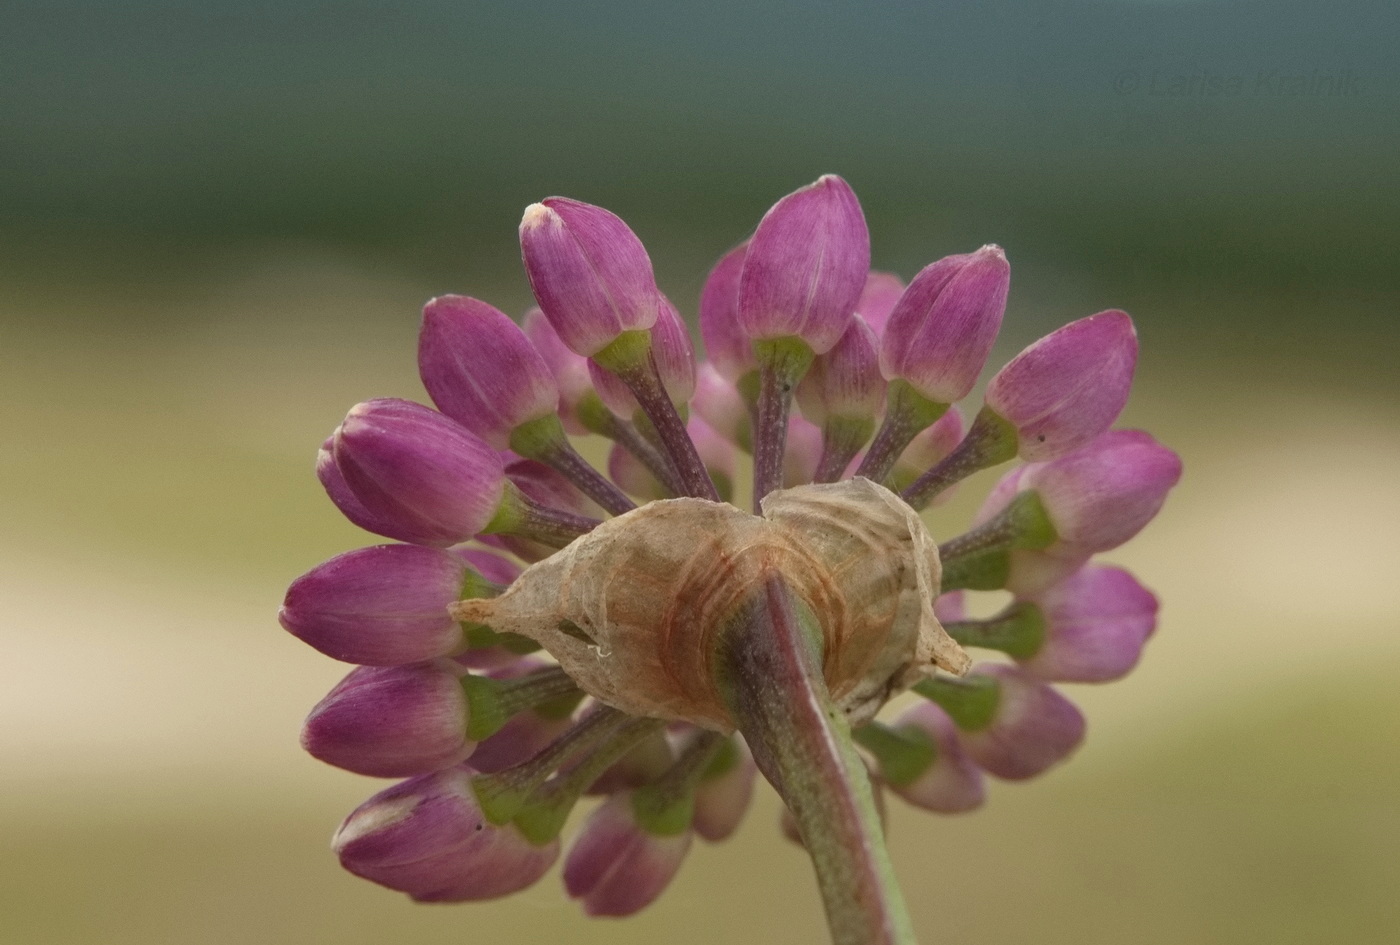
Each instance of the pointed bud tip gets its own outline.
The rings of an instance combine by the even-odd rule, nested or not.
[[[547,198],[546,202],[537,202],[526,207],[521,220],[520,226],[521,230],[532,229],[542,225],[552,219],[557,219],[557,214],[547,204],[547,200],[552,198]]]

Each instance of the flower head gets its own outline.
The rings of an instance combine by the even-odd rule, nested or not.
[[[1180,474],[1180,459],[1143,432],[1108,430],[1125,403],[1138,348],[1130,318],[1113,310],[1072,323],[1029,347],[994,376],[980,411],[958,408],[980,376],[1005,310],[1010,268],[997,246],[935,260],[909,282],[870,268],[869,236],[859,203],[847,182],[830,174],[780,200],[712,270],[699,299],[699,326],[709,358],[698,362],[686,319],[657,288],[645,248],[623,221],[605,209],[557,196],[528,207],[519,230],[525,269],[539,304],[520,326],[484,301],[443,295],[426,306],[418,351],[421,378],[437,410],[399,399],[356,406],[319,452],[316,471],[333,503],[357,526],[397,541],[341,554],[292,582],[279,617],[287,630],[327,655],[360,665],[310,712],[302,742],[313,756],[358,773],[409,779],[374,796],[346,819],[332,844],[347,870],[426,902],[503,896],[534,883],[557,858],[570,812],[592,795],[604,798],[568,846],[563,884],[589,915],[628,915],[655,900],[679,870],[693,835],[720,842],[739,828],[759,772],[778,789],[823,881],[828,913],[856,941],[907,922],[885,857],[877,812],[885,789],[926,810],[957,814],[983,804],[985,775],[1020,781],[1065,760],[1083,739],[1085,718],[1051,683],[1116,680],[1135,666],[1156,623],[1157,599],[1125,572],[1092,559],[1133,537],[1157,512]],[[937,541],[917,512],[972,473],[1017,458],[966,533]],[[1009,589],[1013,602],[994,618],[970,619],[969,594]],[[591,432],[612,441],[606,471],[594,468],[568,439]],[[730,504],[746,453],[755,458],[752,512]],[[912,690],[925,700],[890,720],[880,715],[893,697]],[[967,648],[1001,654],[975,664]]]

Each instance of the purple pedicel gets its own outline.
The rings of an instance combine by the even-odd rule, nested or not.
[[[1038,608],[1044,620],[1045,634],[1043,645],[1032,657],[1018,661],[1024,671],[1043,680],[1063,682],[1104,682],[1122,678],[1137,664],[1146,642],[1156,628],[1158,599],[1122,568],[1089,564],[1064,580],[1027,599]]]
[[[699,326],[709,364],[731,383],[757,368],[750,338],[743,330],[738,315],[739,282],[748,246],[747,242],[727,252],[713,268],[702,289],[699,304]]]
[[[461,765],[437,773],[415,777],[378,793],[355,810],[340,826],[331,843],[347,871],[425,902],[454,902],[497,898],[522,890],[538,881],[558,857],[560,847],[557,839],[543,846],[532,845],[512,826],[498,827],[486,821],[477,803],[470,781],[473,769]]]
[[[1070,323],[1035,342],[1002,368],[987,386],[985,405],[1017,429],[1019,456],[1029,461],[1047,461],[1079,448],[1110,427],[1126,404],[1137,360],[1138,344],[1131,318],[1125,312],[1110,310]]]
[[[936,753],[932,762],[911,784],[888,786],[906,801],[918,807],[940,813],[961,813],[980,807],[985,798],[985,786],[981,771],[965,750],[956,727],[945,711],[933,702],[922,702],[903,713],[893,724],[896,729],[916,728],[933,743]]]
[[[1009,288],[1009,266],[1000,247],[990,244],[972,253],[945,257],[924,268],[911,282],[891,312],[881,338],[880,367],[886,378],[904,380],[923,396],[936,403],[951,404],[965,397],[975,384],[999,332]]]
[[[278,617],[284,628],[316,649],[339,660],[370,665],[397,665],[444,656],[463,646],[461,626],[447,614],[447,606],[459,599],[468,573],[463,557],[446,551],[413,545],[380,545],[340,554],[295,580],[288,590]]]
[[[664,890],[678,871],[690,845],[691,831],[687,829],[679,834],[660,836],[649,833],[637,823],[632,811],[632,793],[613,794],[589,816],[566,855],[563,876],[566,889],[571,897],[580,900],[584,911],[590,916],[625,916],[634,914],[654,901]]]
[[[448,295],[431,300],[424,308],[418,351],[419,372],[424,386],[439,409],[498,450],[508,448],[511,434],[518,426],[556,414],[560,391],[549,366],[523,332],[508,316],[484,302],[465,296]]]
[[[960,733],[967,753],[982,769],[999,778],[1021,780],[1035,776],[1068,757],[1082,741],[1085,729],[1084,717],[1071,702],[1047,684],[1012,666],[984,663],[973,667],[970,676],[991,676],[999,682],[999,702],[991,723],[978,731]]]
[[[460,668],[451,660],[390,667],[359,667],[346,676],[310,713],[303,726],[301,746],[319,760],[356,773],[379,777],[403,777],[440,770],[465,761],[476,745],[467,738],[468,705],[460,679]]]
[[[380,534],[412,543],[444,546],[466,540],[487,527],[502,502],[505,479],[503,465],[496,451],[454,421],[424,406],[398,399],[379,399],[355,406],[333,437],[332,453],[335,465],[360,507],[380,524]]]
[[[749,244],[740,281],[738,305],[739,320],[747,337],[756,340],[798,337],[820,355],[831,349],[845,331],[868,276],[870,251],[869,235],[859,202],[845,181],[834,175],[827,175],[782,199],[765,214]]]
[[[849,327],[831,350],[817,358],[796,389],[796,399],[803,416],[818,426],[831,417],[876,418],[884,408],[886,382],[879,369],[878,339],[864,319],[857,314],[850,319]]]
[[[878,337],[882,336],[893,308],[905,290],[905,284],[898,276],[892,273],[877,271],[870,271],[857,304],[857,313],[861,315]]]
[[[658,293],[649,257],[639,239],[618,216],[602,208],[568,198],[552,197],[526,208],[520,227],[522,253],[527,276],[540,307],[563,342],[576,353],[590,358],[625,332],[651,329],[658,314]]]

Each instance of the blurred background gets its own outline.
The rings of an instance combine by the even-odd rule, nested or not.
[[[1062,322],[1112,306],[1134,313],[1144,350],[1125,424],[1145,426],[1184,455],[1187,474],[1156,524],[1114,557],[1163,597],[1163,623],[1137,673],[1107,688],[1077,687],[1091,736],[1073,763],[1029,784],[996,786],[984,811],[951,820],[894,808],[890,844],[924,942],[1365,943],[1392,941],[1400,916],[1400,693],[1400,489],[1400,177],[1400,8],[1386,0],[851,2],[580,3],[21,1],[0,9],[0,840],[0,943],[814,942],[826,940],[809,866],[776,832],[777,802],[767,793],[731,844],[697,848],[663,900],[632,921],[587,923],[551,878],[502,903],[427,908],[342,873],[326,846],[334,825],[379,784],[317,764],[296,747],[299,720],[345,670],[282,633],[274,618],[286,583],[327,556],[368,542],[326,502],[311,471],[316,447],[353,403],[375,396],[423,397],[413,363],[420,304],[437,293],[470,292],[518,314],[529,302],[514,232],[524,205],[562,193],[618,211],[648,244],[663,288],[691,316],[705,271],[780,196],[828,171],[850,180],[868,212],[876,265],[909,277],[932,258],[997,241],[1013,260],[1013,293],[996,362]],[[932,521],[943,538],[963,528],[979,484]]]

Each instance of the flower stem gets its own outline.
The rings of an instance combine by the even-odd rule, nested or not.
[[[761,501],[767,494],[782,487],[788,422],[793,390],[809,368],[814,358],[812,350],[797,338],[755,342],[755,351],[760,365],[754,441],[754,486],[753,507],[755,514],[761,514]]]
[[[907,382],[896,380],[889,385],[885,418],[855,475],[880,483],[884,481],[907,446],[918,434],[938,420],[947,410],[949,405],[936,403],[918,393]]]
[[[552,415],[537,422],[520,427],[511,438],[511,447],[519,454],[546,464],[564,476],[577,488],[613,515],[621,515],[636,508],[636,504],[614,484],[586,461],[568,440],[558,418]]]
[[[909,945],[916,940],[884,843],[883,832],[864,762],[855,750],[846,717],[833,702],[822,675],[820,650],[810,614],[801,614],[781,577],[771,576],[726,629],[718,656],[723,695],[763,774],[771,782],[797,820],[817,876],[834,945]]]
[[[562,548],[600,524],[599,520],[546,506],[531,498],[514,485],[507,482],[505,498],[496,516],[482,532],[487,534],[502,533],[519,536],[556,548]]]
[[[649,335],[644,332],[627,332],[592,358],[595,362],[618,376],[629,389],[654,428],[658,438],[678,473],[686,495],[720,501],[719,494],[688,433],[685,424],[670,397],[658,371]]]
[[[968,432],[956,448],[904,490],[900,496],[912,507],[920,511],[946,489],[976,472],[1013,459],[1017,451],[1017,435],[1014,427],[987,408],[982,408]]]

